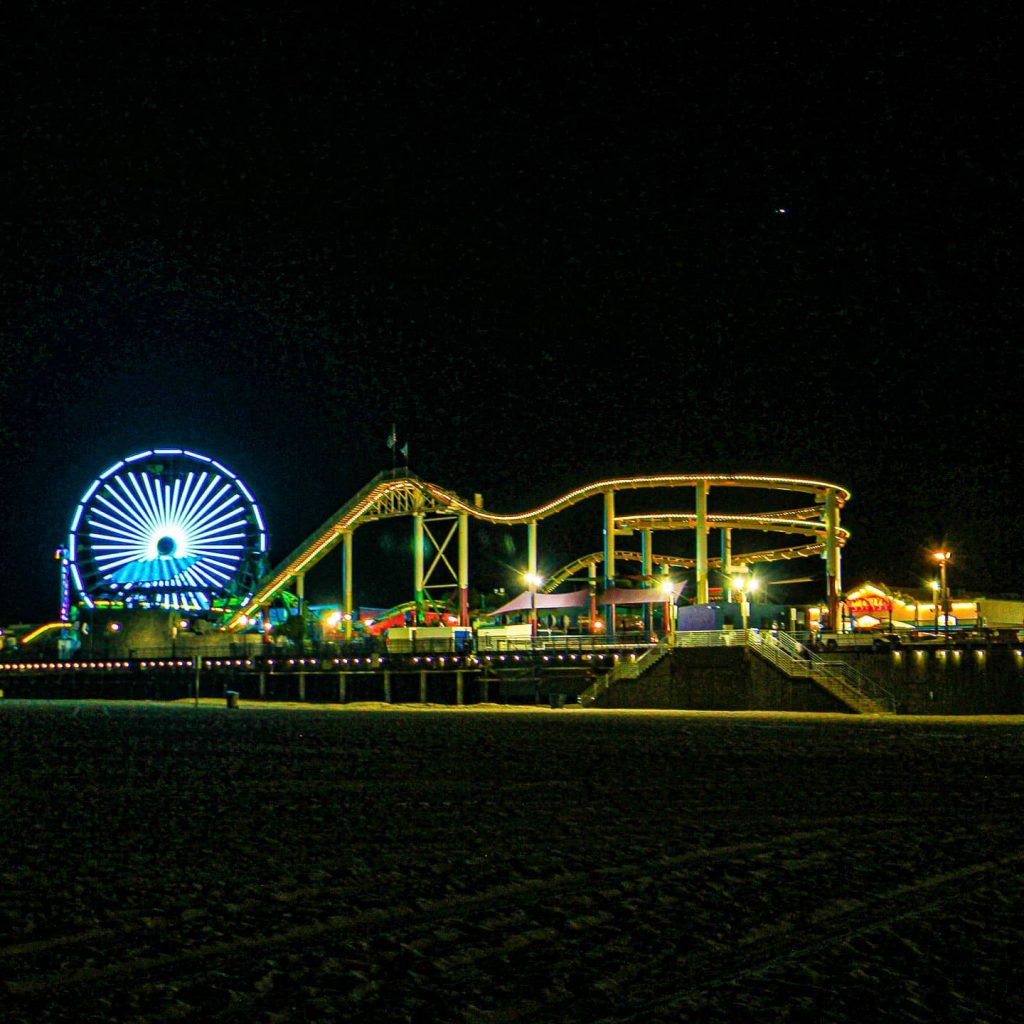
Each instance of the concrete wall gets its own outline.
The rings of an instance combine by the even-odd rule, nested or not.
[[[811,681],[791,679],[744,648],[690,648],[674,651],[640,679],[620,681],[598,699],[597,706],[612,708],[653,708],[687,710],[755,710],[844,712],[849,710]]]
[[[899,713],[911,714],[1024,714],[1024,656],[1013,646],[991,645],[974,649],[954,650],[908,648],[895,652],[844,654],[839,656],[859,672],[881,682],[895,695]]]
[[[618,682],[596,702],[603,707],[703,710],[774,710],[778,711],[843,712],[850,710],[810,680],[791,679],[756,655],[743,649],[677,649],[639,680]],[[938,650],[851,653],[834,656],[853,666],[859,672],[884,684],[895,696],[899,714],[1024,714],[1024,656],[1013,647],[993,646],[987,649],[942,652]]]

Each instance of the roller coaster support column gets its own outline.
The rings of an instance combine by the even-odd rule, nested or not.
[[[698,604],[707,604],[709,600],[707,504],[709,486],[706,480],[699,480],[696,484],[696,600]]]
[[[839,597],[841,590],[840,563],[840,550],[838,541],[839,513],[838,499],[835,490],[829,490],[825,496],[826,538],[826,550],[827,594],[829,621],[829,629],[838,631],[840,628],[838,616],[839,610]]]
[[[423,624],[425,608],[424,560],[423,546],[424,542],[424,513],[420,512],[413,513],[414,577],[415,624]]]
[[[530,622],[532,635],[536,637],[538,626],[536,603],[536,592],[539,576],[537,570],[537,524],[535,520],[528,523],[528,566],[526,577],[531,597]]]
[[[651,577],[653,573],[652,534],[651,528],[646,528],[641,531],[641,553],[642,561],[643,589],[648,589],[651,585]],[[644,627],[647,634],[651,634],[653,626],[653,606],[649,604],[644,604]]]
[[[614,586],[616,553],[615,546],[615,515],[614,490],[604,491],[604,589],[609,590]],[[612,636],[615,632],[615,623],[616,607],[612,604],[604,606],[605,610],[606,627],[607,635]]]
[[[305,611],[306,607],[305,594],[305,573],[301,572],[296,574],[295,579],[297,603],[297,613],[299,620],[303,627],[303,633],[299,643],[299,654],[304,653],[305,627]],[[306,698],[306,672],[300,671],[297,679],[298,691],[297,698],[300,702],[304,702]],[[300,663],[304,662],[303,658]]]
[[[595,631],[595,623],[597,616],[597,606],[596,601],[597,585],[596,566],[594,562],[589,562],[587,566],[589,598],[588,606],[589,624],[589,630],[592,635]]]
[[[723,604],[732,602],[733,595],[732,568],[732,541],[730,528],[722,528],[721,533],[721,555],[722,589],[721,600]]]
[[[674,608],[671,596],[671,584],[669,576],[669,564],[663,564],[662,569],[664,592],[666,596],[663,608],[664,626],[664,631],[666,642],[673,645],[675,636],[674,621]]]
[[[464,513],[459,516],[458,580],[459,592],[459,625],[465,627],[470,626],[469,615],[468,580],[468,515]]]
[[[343,581],[344,603],[343,613],[344,631],[344,638],[346,643],[351,642],[353,634],[353,533],[349,531],[343,534]]]

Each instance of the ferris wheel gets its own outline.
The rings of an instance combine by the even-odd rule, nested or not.
[[[207,456],[179,449],[154,449],[121,460],[101,474],[80,500],[71,525],[67,556],[72,580],[84,604],[90,608],[102,600],[137,607],[160,607],[194,612],[248,598],[264,568],[268,540],[261,513],[249,491],[234,473]]]

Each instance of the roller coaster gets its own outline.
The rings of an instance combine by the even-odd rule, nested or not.
[[[538,524],[578,504],[600,497],[602,548],[573,560],[535,587],[547,594],[585,568],[596,579],[597,566],[603,566],[603,590],[613,589],[616,561],[641,562],[645,581],[650,579],[654,567],[693,569],[696,576],[696,604],[709,603],[709,570],[740,571],[754,564],[815,556],[825,559],[827,601],[832,621],[836,621],[840,588],[841,553],[850,533],[839,525],[840,511],[851,495],[842,485],[803,478],[746,474],[688,474],[642,475],[601,480],[574,489],[546,503],[523,512],[498,513],[487,510],[478,495],[472,501],[407,471],[382,471],[254,585],[250,595],[225,621],[230,630],[244,629],[291,586],[303,602],[306,573],[340,544],[343,550],[344,610],[346,638],[351,638],[353,603],[353,535],[363,525],[404,516],[413,519],[413,590],[415,607],[425,609],[432,589],[456,587],[459,595],[459,623],[469,625],[469,520],[500,527],[527,527],[527,577],[538,581]],[[737,488],[810,496],[812,504],[760,513],[707,511],[711,489]],[[615,499],[619,491],[654,490],[691,490],[693,511],[616,514]],[[757,551],[732,552],[732,531],[788,534],[800,541]],[[694,531],[696,552],[693,558],[654,553],[654,535],[666,531]],[[616,539],[639,531],[642,550],[620,550]],[[721,531],[722,557],[709,557],[709,533]]]

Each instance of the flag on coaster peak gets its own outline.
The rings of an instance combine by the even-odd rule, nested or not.
[[[395,425],[393,424],[389,435],[386,442],[389,449],[393,449],[397,441],[397,437],[396,432]]]

